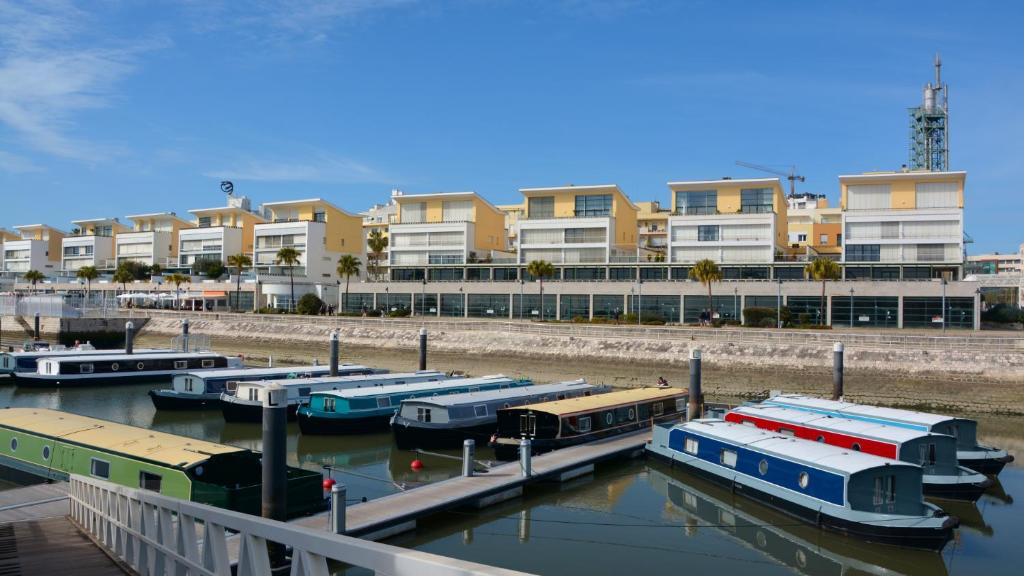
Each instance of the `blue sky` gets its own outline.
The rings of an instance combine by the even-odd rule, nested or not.
[[[498,204],[518,200],[518,187],[617,182],[635,200],[669,200],[666,181],[756,175],[733,161],[796,166],[808,178],[803,190],[838,196],[837,174],[897,168],[908,158],[907,108],[919,104],[922,85],[932,78],[931,58],[940,50],[951,91],[951,168],[968,170],[967,229],[976,242],[969,251],[1011,250],[1024,240],[1021,165],[1024,149],[1022,4],[1007,2],[834,2],[454,1],[376,0],[222,2],[217,0],[137,2],[127,0],[0,2],[0,226],[44,222],[70,230],[69,220],[223,205],[218,183],[226,178],[256,202],[322,196],[354,212],[386,199],[393,186],[409,192],[475,190]]]

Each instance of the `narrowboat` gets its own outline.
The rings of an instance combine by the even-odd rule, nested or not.
[[[951,436],[820,414],[773,406],[756,405],[735,408],[726,414],[725,421],[754,426],[784,435],[820,442],[851,450],[919,465],[923,470],[923,490],[926,495],[942,498],[976,501],[993,482],[985,475],[959,465],[956,454],[956,440]]]
[[[249,450],[53,410],[33,408],[0,408],[0,464],[10,469],[48,479],[66,479],[72,474],[93,477],[130,487],[153,491],[165,495],[256,515],[260,512],[262,472],[260,454]],[[290,517],[306,515],[323,509],[322,478],[318,472],[289,467],[287,471],[287,503]]]
[[[655,426],[647,452],[696,475],[804,522],[849,536],[884,544],[939,550],[951,539],[959,521],[923,499],[922,470],[919,466],[816,442],[799,439],[752,427],[719,420],[695,420],[683,424]]]
[[[280,385],[287,390],[288,400],[288,418],[294,421],[299,405],[309,400],[311,394],[318,391],[343,390],[362,388],[374,388],[391,385],[419,382],[435,382],[445,379],[445,374],[437,371],[421,371],[410,373],[356,375],[301,379],[286,379],[240,382],[234,391],[224,391],[220,397],[220,406],[224,419],[229,422],[248,422],[257,423],[262,421],[263,390],[270,384]]]
[[[501,374],[476,378],[458,378],[444,379],[428,382],[401,384],[364,389],[335,390],[314,393],[310,396],[309,403],[298,409],[298,420],[302,434],[345,434],[366,432],[376,430],[386,430],[390,420],[400,407],[402,401],[409,399],[506,389],[529,386],[533,383],[528,380],[511,379]]]
[[[465,439],[473,439],[482,446],[497,429],[497,413],[499,409],[541,402],[586,396],[609,391],[608,387],[590,385],[583,379],[575,381],[478,392],[403,400],[398,412],[391,419],[391,427],[398,449],[432,449],[461,447]]]
[[[13,378],[15,378],[24,373],[34,373],[38,371],[37,361],[46,358],[55,358],[75,356],[97,356],[121,354],[125,353],[124,349],[113,349],[97,350],[90,345],[86,344],[70,348],[28,351],[6,352],[0,353],[0,375],[6,374]],[[152,353],[173,352],[169,349],[135,349],[135,353]]]
[[[585,397],[551,401],[498,410],[496,436],[492,443],[498,460],[513,460],[518,458],[520,439],[531,439],[531,452],[535,454],[650,427],[652,423],[677,419],[685,414],[688,395],[686,390],[667,388],[638,388]]]
[[[211,352],[174,352],[170,353],[125,354],[97,356],[74,356],[42,359],[38,361],[38,370],[34,373],[20,373],[16,383],[19,387],[62,387],[119,384],[145,381],[149,383],[169,380],[176,374],[203,369],[244,368],[241,358],[227,356]]]
[[[237,370],[204,370],[175,375],[172,381],[172,388],[164,389],[150,390],[149,394],[156,409],[161,410],[195,410],[219,407],[220,394],[225,392],[233,394],[239,382],[274,379],[301,379],[328,376],[330,372],[329,367],[317,365],[300,367],[247,368]],[[338,376],[385,373],[385,370],[377,370],[356,364],[341,364],[338,368]]]
[[[975,420],[908,410],[873,406],[841,401],[835,401],[800,395],[783,394],[771,397],[761,403],[766,405],[779,406],[827,415],[952,436],[956,439],[958,463],[983,474],[998,475],[1006,464],[1013,461],[1014,457],[1005,450],[979,444],[977,440],[977,424]]]

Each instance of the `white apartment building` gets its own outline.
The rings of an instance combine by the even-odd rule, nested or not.
[[[118,234],[115,241],[116,253],[115,267],[127,261],[133,261],[147,266],[158,265],[164,268],[177,267],[178,234],[179,230],[191,227],[191,224],[179,218],[172,212],[157,213],[136,215],[127,217],[134,223],[132,231]]]
[[[127,229],[117,218],[100,218],[73,221],[75,229],[72,234],[62,239],[62,259],[61,270],[70,275],[74,275],[82,267],[90,266],[98,268],[114,268],[115,240],[115,235]]]
[[[45,275],[50,276],[58,272],[61,264],[60,255],[61,240],[66,233],[62,231],[43,224],[14,226],[21,239],[8,240],[3,243],[3,271],[12,273],[22,274],[30,270],[37,270]]]
[[[250,211],[249,199],[245,197],[228,196],[227,206],[216,208],[195,209],[188,211],[195,216],[195,228],[180,229],[178,237],[178,265],[182,267],[191,267],[201,261],[221,262],[226,265],[229,256],[241,253],[248,254],[253,253],[253,237],[255,224],[265,222],[262,218]]]
[[[387,230],[390,239],[389,254],[391,266],[408,266],[460,264],[491,258],[493,252],[502,250],[505,246],[504,214],[473,191],[423,194],[397,196],[398,208],[397,217]]]
[[[783,194],[781,182],[778,178],[759,178],[755,179],[728,179],[705,181],[680,181],[668,183],[672,196],[672,214],[668,220],[669,262],[690,264],[707,258],[719,264],[764,264],[773,262],[785,246],[787,205]]]
[[[353,254],[363,259],[363,250],[362,219],[320,198],[267,203],[262,205],[264,218],[268,221],[254,226],[254,267],[259,274],[287,276],[292,273],[296,277],[319,283],[328,280],[332,283],[338,278],[336,270],[338,260],[343,253]],[[299,263],[291,269],[277,262],[277,253],[283,247],[290,247],[299,252]]]
[[[595,185],[521,189],[526,209],[516,223],[517,262],[525,264],[538,259],[557,264],[593,263],[603,264],[637,258],[638,209],[616,185]]]
[[[963,197],[966,172],[892,172],[839,176],[842,192],[843,262],[848,263],[865,263],[916,264],[925,265],[951,279],[958,279],[964,260]]]

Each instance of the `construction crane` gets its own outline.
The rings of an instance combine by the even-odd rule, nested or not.
[[[790,195],[795,197],[795,185],[797,181],[801,182],[805,182],[805,177],[797,174],[797,166],[789,166],[790,170],[787,172],[768,166],[759,165],[737,160],[735,163],[736,165],[756,170],[785,177],[790,182]]]

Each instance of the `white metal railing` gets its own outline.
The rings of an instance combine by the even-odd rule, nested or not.
[[[232,572],[232,551],[237,550],[237,575],[270,575],[271,565],[268,544],[275,543],[292,550],[290,575],[325,576],[330,573],[329,562],[340,562],[371,570],[376,574],[395,576],[413,575],[420,576],[518,575],[522,573],[302,527],[165,496],[72,474],[69,489],[71,518],[100,545],[140,574],[184,574],[199,576],[230,576]]]

